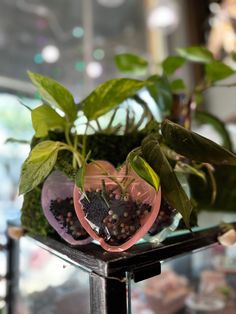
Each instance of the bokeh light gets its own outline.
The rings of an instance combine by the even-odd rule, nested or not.
[[[42,50],[42,56],[45,61],[45,62],[50,63],[54,63],[58,60],[60,56],[60,52],[57,46],[53,45],[46,45]]]
[[[79,61],[75,63],[75,70],[79,72],[84,72],[86,67],[86,65],[84,61]]]
[[[42,64],[44,61],[44,59],[41,53],[36,53],[34,56],[34,62],[37,64]]]
[[[77,26],[75,27],[74,27],[72,31],[72,35],[77,38],[79,38],[83,37],[84,33],[84,29],[82,27],[78,26]]]
[[[97,48],[97,50],[96,48],[93,52],[93,57],[97,60],[102,60],[104,58],[105,54],[104,50],[102,49]]]
[[[101,63],[93,61],[91,62],[89,62],[86,68],[87,75],[92,78],[97,78],[101,75],[103,71],[103,67],[102,67]]]

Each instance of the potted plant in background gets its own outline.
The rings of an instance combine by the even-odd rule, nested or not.
[[[148,232],[158,241],[163,240],[163,230],[176,228],[181,217],[187,229],[197,224],[193,209],[195,203],[191,197],[191,184],[189,177],[196,176],[204,182],[211,182],[213,199],[216,194],[213,165],[236,165],[236,156],[229,150],[191,131],[190,126],[193,117],[205,121],[206,117],[223,134],[226,143],[230,143],[225,127],[219,120],[207,113],[193,110],[193,102],[199,103],[201,92],[235,72],[222,62],[215,60],[209,51],[201,47],[192,47],[178,50],[179,55],[169,57],[162,62],[162,75],[153,75],[141,80],[126,78],[112,79],[100,85],[78,104],[75,103],[73,97],[67,89],[55,81],[35,73],[29,72],[29,76],[37,88],[43,100],[43,104],[31,111],[32,122],[35,132],[31,147],[31,152],[22,167],[19,191],[24,195],[24,203],[22,209],[22,225],[28,232],[47,235],[53,232],[47,222],[71,245],[87,244],[93,238],[99,241],[103,248],[110,251],[121,251],[129,248]],[[203,63],[206,73],[205,80],[195,88],[193,92],[187,93],[183,79],[171,77],[186,61],[199,62]],[[116,63],[121,70],[134,73],[147,71],[148,63],[143,58],[130,54],[124,54],[116,56]],[[155,116],[150,107],[140,95],[142,89],[146,90],[154,100],[159,111],[159,120]],[[124,122],[118,119],[119,106],[126,101]],[[134,103],[142,112],[138,118],[134,113]],[[176,91],[184,95],[179,102],[175,95]]]

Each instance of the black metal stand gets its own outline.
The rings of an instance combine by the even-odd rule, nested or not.
[[[180,235],[176,235],[169,238],[161,244],[146,243],[138,244],[134,246],[126,252],[114,253],[105,252],[100,246],[94,244],[90,244],[76,248],[71,248],[57,237],[53,238],[38,236],[34,238],[36,244],[53,254],[90,273],[90,310],[91,314],[112,314],[117,313],[122,314],[126,314],[131,307],[130,299],[127,302],[127,287],[130,292],[130,279],[131,278],[136,282],[147,279],[160,274],[161,270],[160,261],[180,255],[188,253],[194,250],[205,248],[217,242],[217,238],[221,230],[219,226],[215,226],[204,230],[197,230]],[[7,310],[6,314],[14,314],[17,286],[18,288],[18,263],[19,245],[18,241],[8,238],[8,275],[7,298]],[[232,223],[232,227],[236,228],[236,223]],[[128,297],[130,298],[130,293],[128,293]]]
[[[126,290],[126,278],[105,278],[98,275],[94,273],[90,273],[90,310],[92,314],[109,314],[120,313],[125,314],[127,313]]]
[[[15,314],[16,312],[16,304],[18,291],[19,269],[19,241],[12,239],[7,233],[7,272],[6,276],[7,282],[6,293],[6,297],[5,301],[6,301],[5,313],[8,314]]]

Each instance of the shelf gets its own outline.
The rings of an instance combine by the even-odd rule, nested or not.
[[[158,267],[161,261],[183,254],[189,253],[195,250],[202,249],[211,245],[217,242],[217,238],[220,232],[220,226],[213,226],[215,227],[203,228],[195,228],[193,232],[188,231],[178,232],[174,233],[161,244],[145,243],[136,244],[130,249],[124,252],[118,253],[110,253],[105,251],[98,245],[93,243],[75,248],[73,248],[63,242],[58,238],[43,237],[39,236],[31,237],[41,247],[53,254],[80,268],[106,278],[113,277],[122,277],[127,272],[137,275],[137,281],[151,277],[155,275],[154,272],[160,273],[160,266]],[[232,224],[236,227],[236,223]]]
[[[75,248],[73,248],[64,243],[59,237],[42,237],[40,236],[32,237],[24,235],[39,246],[58,257],[72,264],[77,267],[89,272],[90,298],[90,311],[94,314],[107,314],[116,313],[118,307],[120,313],[129,313],[131,296],[130,291],[130,278],[136,282],[150,278],[161,273],[161,261],[175,257],[179,255],[190,253],[194,251],[206,248],[216,243],[218,236],[221,232],[221,227],[217,225],[206,228],[196,228],[191,232],[185,230],[172,233],[162,244],[154,244],[145,242],[136,244],[130,249],[124,252],[118,253],[110,253],[103,250],[100,246],[93,243]],[[18,264],[19,250],[19,242],[10,237],[8,231],[7,235],[8,241],[8,258],[7,311],[8,314],[13,314],[14,310],[13,306],[16,302],[17,298],[16,287],[17,287],[19,263]],[[17,224],[9,221],[8,226],[9,229]],[[236,222],[231,224],[236,228]]]

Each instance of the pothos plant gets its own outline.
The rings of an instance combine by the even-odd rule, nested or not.
[[[149,76],[145,79],[119,78],[109,80],[101,84],[84,99],[80,103],[76,103],[71,93],[63,86],[54,80],[35,73],[29,72],[29,76],[41,95],[43,103],[31,111],[32,124],[35,131],[32,149],[22,167],[19,189],[19,194],[25,194],[25,198],[39,187],[51,172],[58,167],[74,180],[76,185],[83,189],[86,166],[89,162],[98,159],[103,159],[104,153],[107,160],[112,162],[115,148],[121,151],[115,151],[116,157],[122,156],[118,163],[122,164],[125,160],[130,165],[134,172],[156,190],[161,186],[163,199],[181,214],[186,227],[190,228],[190,218],[194,203],[186,191],[182,183],[186,184],[189,174],[198,176],[205,182],[210,181],[212,185],[213,197],[216,192],[213,171],[213,165],[236,165],[236,156],[230,150],[230,141],[223,123],[208,113],[202,112],[195,112],[195,117],[212,124],[219,130],[223,137],[225,148],[190,130],[191,112],[190,103],[194,100],[199,103],[201,93],[206,89],[217,84],[217,82],[233,74],[233,70],[223,63],[214,59],[209,51],[201,47],[191,47],[177,50],[179,55],[169,57],[161,63],[162,73]],[[186,92],[186,86],[181,78],[172,78],[178,68],[188,61],[203,63],[206,74],[204,80],[191,92]],[[143,75],[148,69],[148,62],[140,57],[130,54],[116,55],[116,65],[123,71],[137,74],[141,71]],[[173,99],[174,93],[184,91],[185,96],[185,107],[189,110],[180,112],[180,117],[187,116],[182,126],[171,121],[173,116],[174,104]],[[156,119],[149,105],[141,95],[140,90],[146,90],[154,100],[161,115],[160,120]],[[132,106],[125,107],[126,115],[123,125],[118,118],[118,112],[121,104],[128,103],[132,100]],[[139,118],[135,117],[135,106],[141,106],[142,112]],[[107,121],[105,126],[100,123],[103,118]],[[99,143],[100,139],[105,137],[104,141]]]

